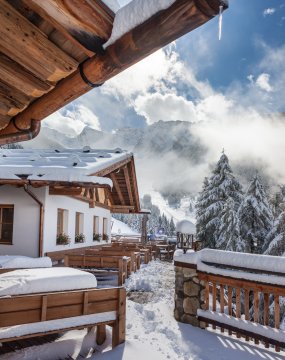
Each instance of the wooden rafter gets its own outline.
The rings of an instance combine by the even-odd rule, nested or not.
[[[113,12],[105,6],[101,1],[89,0],[70,0],[66,1],[58,0],[46,0],[42,1],[34,0],[24,0],[26,5],[50,23],[63,34],[73,43],[89,56],[92,56],[110,36],[112,28],[114,16]]]
[[[119,198],[122,205],[125,205],[125,201],[121,191],[120,186],[117,180],[115,173],[111,173],[110,176],[113,183],[115,189],[117,193]]]
[[[1,24],[0,31],[0,51],[16,61],[29,71],[44,81],[57,81],[67,76],[77,68],[78,63],[48,40],[39,29],[30,22],[5,0],[0,0],[0,20]]]
[[[134,206],[133,194],[132,193],[131,185],[129,173],[129,169],[127,165],[125,165],[123,169],[124,169],[124,173],[127,189],[130,201],[131,206]]]
[[[90,81],[96,84],[100,84],[108,80],[155,51],[181,36],[205,23],[219,13],[219,6],[224,3],[220,0],[176,0],[170,7],[157,13],[149,19],[124,35],[113,44],[108,47],[103,55],[97,55],[89,59],[84,65],[84,74]],[[47,94],[35,101],[26,109],[19,114],[15,116],[14,120],[18,128],[23,129],[30,129],[31,119],[37,120],[41,120],[47,116],[80,96],[90,90],[89,85],[82,79],[79,71],[75,71],[65,79],[59,82],[55,88]],[[10,122],[9,126],[1,132],[4,135],[17,132],[17,128]]]

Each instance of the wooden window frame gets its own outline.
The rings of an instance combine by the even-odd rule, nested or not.
[[[14,205],[2,204],[0,206],[0,245],[13,245],[13,239],[14,215]],[[2,223],[3,225],[2,218],[2,209],[13,209],[13,218],[12,223],[4,223],[7,224],[12,225],[11,240],[8,242],[6,242],[2,241]]]
[[[65,209],[59,208],[57,210],[57,236],[62,233],[64,233],[64,215]],[[61,224],[60,224],[61,226],[59,226],[59,220],[61,217]],[[60,227],[60,229],[58,228]]]

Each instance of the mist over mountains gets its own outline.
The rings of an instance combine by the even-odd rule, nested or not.
[[[25,148],[81,148],[86,145],[96,148],[120,148],[134,152],[140,195],[150,194],[155,198],[154,203],[164,209],[169,216],[176,216],[168,207],[181,211],[177,217],[190,216],[189,209],[193,208],[196,194],[201,190],[203,178],[210,174],[212,166],[219,158],[214,159],[205,140],[201,142],[195,134],[197,123],[178,121],[159,121],[142,129],[134,128],[123,128],[111,133],[103,132],[87,126],[83,130],[77,137],[70,137],[59,131],[43,126],[38,137],[28,142],[20,143]],[[251,157],[232,160],[229,153],[230,164],[245,188],[257,169],[269,185],[273,185],[274,181],[266,172],[266,163],[260,159]]]

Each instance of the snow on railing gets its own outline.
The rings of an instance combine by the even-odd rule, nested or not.
[[[237,337],[244,336],[247,341],[253,339],[256,343],[263,342],[265,346],[274,345],[277,352],[285,346],[285,329],[280,329],[280,322],[285,315],[285,262],[283,257],[267,256],[205,249],[198,252],[182,255],[177,253],[174,258],[176,266],[194,269],[201,285],[205,287],[204,303],[197,311],[197,317],[206,327],[212,324],[213,329],[220,328],[223,333],[226,328],[231,336],[234,332]]]

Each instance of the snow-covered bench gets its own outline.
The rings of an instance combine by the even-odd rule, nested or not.
[[[61,332],[67,330],[97,326],[96,341],[101,344],[105,339],[105,329],[106,325],[112,326],[112,343],[114,347],[125,340],[125,317],[126,295],[124,288],[96,289],[97,280],[92,274],[75,269],[67,268],[47,268],[45,269],[29,269],[12,271],[0,275],[0,343],[20,339]]]
[[[7,255],[3,255],[1,256],[0,257],[0,274],[7,272],[9,272],[16,269],[35,268],[47,268],[52,267],[52,263],[50,257],[33,258],[25,256]]]
[[[109,256],[91,255],[82,255],[71,254],[65,255],[64,262],[65,266],[75,268],[79,268],[86,271],[90,272],[96,276],[104,277],[104,275],[108,277],[111,275],[113,276],[117,276],[119,286],[123,285],[128,275],[128,263],[130,266],[130,258],[124,257]]]

